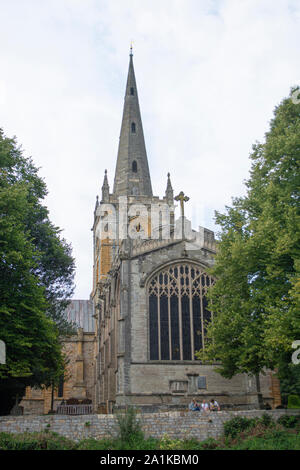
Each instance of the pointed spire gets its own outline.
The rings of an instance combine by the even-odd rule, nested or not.
[[[99,205],[99,198],[97,194],[96,198],[96,202],[95,205],[94,214],[96,214],[97,209]]]
[[[173,204],[174,200],[174,193],[171,182],[170,177],[170,173],[167,174],[168,179],[167,182],[167,186],[165,194],[165,198],[168,204],[171,205]]]
[[[113,192],[115,196],[126,195],[144,195],[152,198],[152,189],[142,124],[135,76],[133,62],[132,45],[130,51],[130,56],[124,106],[119,145],[115,175]]]
[[[109,187],[107,175],[107,170],[105,170],[104,181],[103,180],[102,193],[102,202],[109,202]]]

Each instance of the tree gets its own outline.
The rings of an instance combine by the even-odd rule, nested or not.
[[[23,182],[27,189],[27,201],[31,208],[24,218],[24,223],[31,237],[35,251],[39,253],[33,273],[38,277],[41,284],[45,289],[45,293],[48,304],[47,315],[55,321],[59,329],[61,335],[72,333],[72,327],[62,315],[73,293],[74,287],[74,273],[75,269],[71,246],[60,236],[61,230],[50,222],[48,210],[41,202],[47,194],[46,184],[38,175],[38,170],[34,165],[31,159],[23,156],[21,148],[17,147],[16,139],[10,139],[5,137],[0,128],[0,167],[6,178],[6,182],[11,188],[18,182]]]
[[[16,140],[6,138],[0,129],[0,165],[1,169],[0,188],[0,337],[6,343],[7,353],[7,365],[0,365],[0,399],[1,391],[11,396],[13,392],[22,396],[25,386],[48,386],[53,383],[57,383],[64,369],[64,359],[60,341],[61,335],[73,331],[63,317],[61,312],[73,289],[74,260],[71,256],[71,248],[59,235],[59,230],[50,223],[47,209],[40,203],[46,194],[46,185],[37,173],[32,161],[23,157],[21,149],[17,147]]]
[[[249,179],[246,183],[247,193],[245,197],[233,199],[232,207],[226,207],[226,214],[216,213],[216,221],[221,227],[220,239],[215,264],[212,273],[216,279],[215,285],[210,289],[209,296],[210,308],[213,313],[213,320],[207,328],[208,344],[199,355],[203,360],[211,361],[215,360],[222,361],[218,371],[224,376],[230,378],[235,374],[245,372],[257,375],[265,367],[272,369],[286,367],[291,360],[293,340],[300,339],[300,259],[299,255],[300,227],[299,200],[300,176],[299,168],[300,160],[300,104],[295,104],[292,99],[292,92],[275,110],[270,129],[266,134],[264,143],[256,143],[251,154],[252,165]]]

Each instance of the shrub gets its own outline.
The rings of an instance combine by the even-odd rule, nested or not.
[[[219,445],[218,441],[212,438],[209,438],[201,442],[201,448],[204,450],[212,450],[216,449]]]
[[[181,441],[178,439],[173,439],[166,434],[163,434],[159,444],[159,448],[163,450],[169,450],[182,449],[182,441]]]
[[[78,399],[74,398],[70,398],[66,401],[67,405],[78,405],[80,403]]]
[[[76,448],[76,444],[73,442],[55,433],[28,433],[16,434],[0,433],[0,449],[3,450],[70,450]]]
[[[260,419],[259,422],[264,426],[268,428],[269,427],[273,427],[275,425],[275,421],[273,419],[269,414],[265,413],[264,413]]]
[[[242,441],[230,447],[233,450],[300,450],[300,442],[299,435],[291,434],[286,431],[278,430],[274,429],[272,430],[268,430],[262,437],[256,436],[249,436]]]
[[[295,428],[300,421],[300,417],[298,416],[292,416],[284,415],[280,417],[277,422],[286,428],[292,429],[290,428]]]
[[[228,421],[224,423],[224,433],[226,437],[236,438],[240,433],[253,427],[254,427],[257,421],[254,419],[250,419],[243,417],[237,416]]]
[[[289,395],[288,400],[288,409],[296,409],[300,408],[300,397],[297,395]]]
[[[125,412],[119,412],[116,414],[117,422],[119,428],[118,437],[122,442],[130,442],[138,440],[143,440],[144,438],[140,423],[137,419],[136,412],[133,407],[128,407]]]
[[[80,404],[84,404],[89,405],[87,404],[92,404],[92,400],[87,398],[83,399],[80,401]]]

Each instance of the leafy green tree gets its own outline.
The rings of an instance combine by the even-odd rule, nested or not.
[[[16,140],[5,137],[0,129],[0,337],[6,343],[7,353],[7,365],[0,365],[0,397],[3,404],[3,395],[7,397],[16,394],[22,396],[25,386],[47,386],[57,383],[64,369],[65,362],[60,341],[61,336],[74,331],[63,317],[62,312],[72,292],[73,286],[74,261],[71,255],[71,248],[59,235],[59,229],[53,226],[49,219],[47,209],[40,203],[46,194],[45,182],[37,175],[37,170],[31,161],[23,156],[21,149],[17,147]]]
[[[60,334],[68,334],[73,332],[72,328],[62,314],[68,304],[74,289],[74,260],[71,253],[71,246],[60,236],[61,230],[53,225],[49,218],[48,209],[41,203],[47,194],[46,184],[38,175],[38,171],[30,158],[25,158],[20,147],[17,147],[16,139],[10,139],[4,136],[3,132],[0,128],[0,167],[6,178],[6,183],[10,188],[18,182],[23,182],[27,189],[27,201],[31,208],[24,218],[24,223],[32,240],[35,251],[40,254],[36,259],[34,272],[45,289],[45,293],[48,304],[47,315],[54,320],[59,328]]]
[[[209,293],[210,308],[213,313],[213,321],[208,327],[208,346],[198,354],[200,358],[210,361],[221,361],[219,372],[224,376],[230,378],[235,374],[244,372],[257,375],[265,366],[272,369],[286,367],[291,360],[293,340],[300,339],[300,231],[299,200],[300,176],[299,168],[300,160],[300,104],[295,104],[291,98],[293,89],[290,96],[277,105],[264,142],[255,144],[251,155],[252,165],[249,179],[246,183],[247,193],[245,197],[233,199],[232,207],[226,207],[226,214],[216,213],[216,221],[221,227],[220,240],[215,264],[212,273],[217,280]]]

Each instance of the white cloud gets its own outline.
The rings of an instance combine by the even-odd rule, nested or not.
[[[49,193],[47,200],[52,221],[64,229],[64,236],[72,243],[77,263],[77,298],[86,298],[90,293],[92,281],[92,241],[91,232],[95,195],[100,193],[104,169],[108,169],[111,187],[115,165],[127,70],[130,40],[134,40],[134,62],[154,193],[161,196],[165,191],[167,171],[171,171],[171,178],[175,191],[184,190],[191,198],[186,211],[195,221],[214,229],[213,209],[222,210],[234,197],[244,193],[243,180],[248,177],[249,164],[248,155],[254,142],[263,138],[274,108],[289,91],[291,86],[300,82],[300,58],[298,53],[300,34],[300,10],[298,0],[227,0],[221,1],[177,0],[125,1],[119,0],[55,0],[44,2],[37,0],[0,0],[1,21],[0,40],[1,71],[0,78],[0,125],[9,136],[16,134],[27,155],[32,155],[48,185]]]

